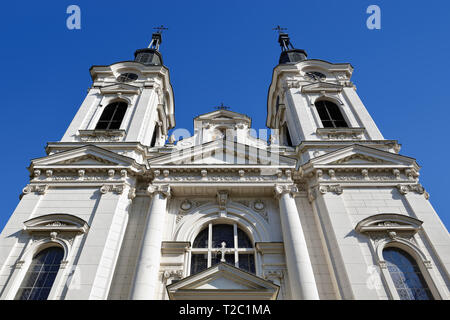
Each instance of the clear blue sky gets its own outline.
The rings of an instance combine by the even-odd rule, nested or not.
[[[420,180],[431,196],[431,201],[447,228],[450,224],[450,206],[444,180],[448,178],[449,94],[448,86],[450,41],[450,1],[262,1],[78,1],[59,1],[6,1],[2,3],[0,24],[2,48],[0,52],[3,74],[1,78],[3,154],[0,158],[3,181],[0,221],[1,230],[17,204],[21,190],[29,181],[27,168],[31,159],[43,156],[46,142],[60,139],[79,107],[91,83],[88,67],[133,59],[134,50],[147,46],[154,26],[164,24],[170,28],[165,33],[161,49],[165,65],[169,67],[175,96],[175,114],[177,127],[192,129],[192,117],[212,110],[222,102],[234,110],[252,116],[254,128],[265,128],[267,92],[273,68],[277,63],[280,51],[273,26],[280,25],[288,28],[294,46],[307,50],[309,57],[334,62],[350,62],[354,67],[353,81],[360,96],[386,139],[397,139],[402,145],[401,154],[415,158],[422,167]],[[381,30],[369,30],[366,26],[366,7],[375,3],[381,7]],[[81,9],[81,30],[67,30],[66,25],[66,7],[76,3]]]

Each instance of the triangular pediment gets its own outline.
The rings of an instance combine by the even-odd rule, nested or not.
[[[319,166],[334,166],[332,165],[341,166],[360,166],[405,167],[418,166],[415,159],[397,154],[361,145],[355,144],[354,145],[343,148],[317,157],[310,160],[306,165]]]
[[[266,280],[228,264],[224,263],[219,264],[167,286],[170,299],[197,299],[201,300],[214,299],[260,299],[271,300],[276,299],[279,290],[278,286]]]
[[[113,94],[118,93],[133,94],[137,94],[140,92],[140,88],[135,86],[123,83],[118,83],[116,84],[110,85],[100,88],[101,93],[104,94]]]
[[[344,86],[340,85],[331,83],[323,82],[319,82],[311,84],[302,86],[302,92],[304,93],[323,92],[321,91],[330,92],[340,92]]]
[[[153,158],[149,160],[149,165],[200,165],[215,165],[219,164],[228,165],[266,165],[295,166],[297,160],[285,156],[252,146],[246,145],[225,140],[216,140],[201,145],[174,151],[169,154]]]
[[[52,154],[48,156],[32,160],[31,166],[32,168],[51,167],[81,167],[85,168],[94,167],[132,167],[137,168],[141,166],[137,164],[134,159],[130,158],[102,148],[92,145],[87,145],[85,146]]]
[[[220,120],[224,120],[231,121],[229,120],[238,121],[250,122],[250,118],[244,114],[238,113],[233,111],[222,109],[204,114],[201,115],[195,118],[195,121],[209,121]]]

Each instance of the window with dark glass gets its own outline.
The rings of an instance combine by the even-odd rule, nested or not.
[[[47,299],[55,279],[60,267],[61,261],[63,259],[64,253],[63,249],[59,247],[51,247],[41,251],[34,257],[22,283],[15,298],[17,300],[45,300]]]
[[[191,274],[194,274],[219,263],[224,259],[224,262],[245,270],[255,274],[255,253],[253,245],[250,239],[244,231],[238,228],[237,224],[209,224],[207,228],[203,229],[194,240],[191,251]]]
[[[117,81],[122,82],[130,82],[134,81],[138,79],[138,75],[134,73],[122,73],[117,77]]]
[[[289,146],[293,146],[292,140],[291,137],[287,124],[285,123],[282,128],[282,135],[283,137],[284,145]]]
[[[150,147],[154,147],[156,144],[156,142],[159,130],[160,130],[158,125],[156,125],[154,129],[150,145]]]
[[[339,107],[335,104],[329,101],[323,100],[315,103],[316,108],[324,128],[344,128],[348,127],[348,126],[343,116]]]
[[[390,275],[401,300],[432,300],[433,297],[429,288],[427,285],[425,280],[415,259],[405,251],[397,248],[387,248],[383,250],[383,257],[385,261]]]
[[[115,102],[106,106],[97,124],[95,129],[102,130],[110,130],[119,129],[126,111],[127,107],[127,103],[123,102]]]

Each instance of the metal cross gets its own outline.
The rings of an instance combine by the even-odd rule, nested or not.
[[[220,106],[216,106],[215,108],[219,110],[226,110],[230,109],[230,107],[224,106],[222,102]]]
[[[219,261],[223,262],[226,262],[225,258],[225,254],[229,252],[231,252],[231,250],[226,248],[226,242],[222,242],[221,244],[221,248],[216,251],[221,253],[221,260]]]
[[[287,28],[283,28],[278,25],[277,27],[272,29],[272,30],[276,30],[279,34],[282,33],[283,30],[287,30]]]
[[[152,28],[158,30],[157,33],[162,34],[163,29],[164,30],[168,30],[168,28],[167,28],[162,25],[158,27],[156,27]]]

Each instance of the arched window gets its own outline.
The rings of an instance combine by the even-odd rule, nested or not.
[[[97,124],[95,129],[102,130],[110,130],[119,129],[125,114],[127,107],[127,103],[119,101],[118,102],[114,102],[106,106]]]
[[[60,267],[61,261],[63,259],[64,253],[63,249],[59,247],[50,247],[39,252],[33,259],[22,283],[15,297],[16,300],[45,300],[47,299],[55,279]]]
[[[338,106],[332,102],[324,100],[322,100],[315,103],[316,108],[321,120],[324,128],[344,128],[348,127],[348,126]]]
[[[255,251],[252,242],[245,232],[240,229],[236,224],[214,224],[210,223],[207,228],[203,229],[194,240],[191,251],[191,275],[222,262],[225,262],[252,273],[255,273]]]
[[[387,268],[401,300],[432,300],[433,297],[430,291],[415,259],[403,250],[392,247],[388,247],[383,250],[383,257],[386,262]]]

